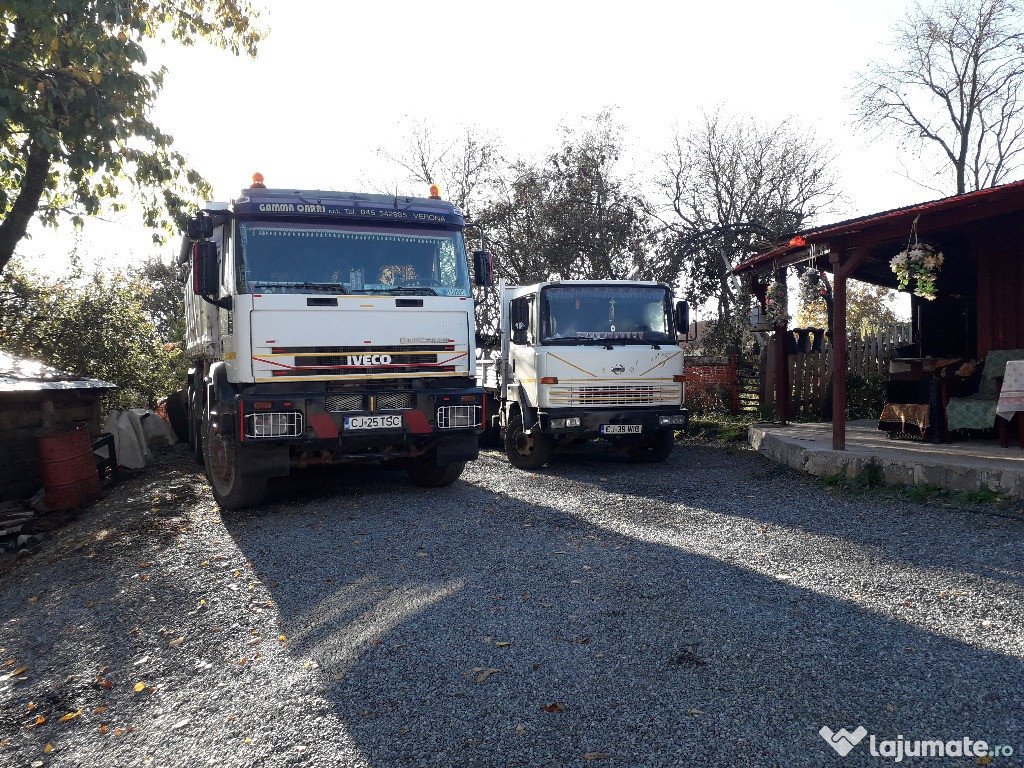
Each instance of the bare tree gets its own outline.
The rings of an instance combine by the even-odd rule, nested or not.
[[[752,119],[726,118],[719,112],[704,115],[703,122],[686,133],[675,135],[671,150],[661,155],[662,172],[654,178],[667,203],[659,213],[663,226],[660,249],[669,255],[664,258],[680,265],[680,279],[691,302],[717,300],[719,318],[731,316],[737,293],[729,272],[740,260],[756,252],[758,245],[791,235],[838,199],[837,184],[830,170],[831,152],[808,131],[801,131],[790,119],[766,128]]]
[[[879,133],[894,130],[905,145],[915,146],[920,154],[938,153],[935,175],[941,175],[953,166],[956,194],[1000,184],[1017,165],[1017,159],[1024,146],[1024,102],[1020,96],[1024,71],[1024,33],[1017,5],[1011,0],[943,0],[926,9],[918,3],[896,28],[893,47],[898,53],[896,60],[874,62],[858,79],[855,92],[858,100],[858,127]]]
[[[438,138],[438,131],[426,123],[418,122],[411,125],[407,146],[403,152],[394,154],[383,148],[377,150],[381,156],[401,167],[408,175],[409,181],[427,185],[435,183],[441,185],[443,196],[461,208],[468,215],[474,214],[486,195],[488,186],[494,179],[497,164],[501,158],[498,141],[476,127],[463,127],[459,136],[453,139]]]

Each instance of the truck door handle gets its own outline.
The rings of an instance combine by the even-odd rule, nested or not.
[[[336,297],[307,297],[306,302],[308,306],[338,306],[338,301]]]

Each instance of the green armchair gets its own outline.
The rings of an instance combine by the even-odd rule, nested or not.
[[[992,429],[996,424],[996,409],[999,391],[999,382],[1004,377],[1007,360],[1024,359],[1024,349],[1013,349],[1009,350],[991,350],[984,360],[978,391],[965,397],[950,397],[946,406],[946,424],[947,434],[958,429]]]

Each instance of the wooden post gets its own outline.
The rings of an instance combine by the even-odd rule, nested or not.
[[[847,332],[846,314],[847,310],[847,279],[864,260],[869,252],[865,249],[847,253],[837,244],[830,244],[830,260],[834,273],[833,296],[834,310],[833,314],[831,371],[833,390],[833,450],[846,450],[846,375],[848,367]]]
[[[841,251],[833,251],[830,256],[834,274],[833,293],[833,323],[831,344],[832,348],[831,362],[832,396],[833,450],[846,450],[846,382],[847,360],[847,330],[846,326],[847,294],[846,275],[843,270]]]
[[[775,368],[775,401],[776,415],[780,424],[786,425],[788,421],[790,397],[789,376],[789,365],[785,335],[787,331],[776,328],[773,337],[773,343],[776,363]]]

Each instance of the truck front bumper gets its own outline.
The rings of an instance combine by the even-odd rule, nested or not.
[[[231,431],[239,442],[249,447],[263,445],[286,446],[295,450],[328,450],[339,456],[387,458],[418,455],[436,449],[439,464],[475,459],[478,453],[477,440],[484,418],[483,390],[476,387],[412,390],[346,390],[342,392],[245,392],[236,396]]]
[[[605,409],[595,410],[573,409],[552,409],[540,411],[538,425],[543,432],[556,435],[581,436],[591,436],[602,435],[602,425],[627,425],[640,426],[641,430],[640,434],[647,434],[663,429],[681,430],[687,427],[689,415],[688,409],[672,408],[642,410],[632,409]]]

